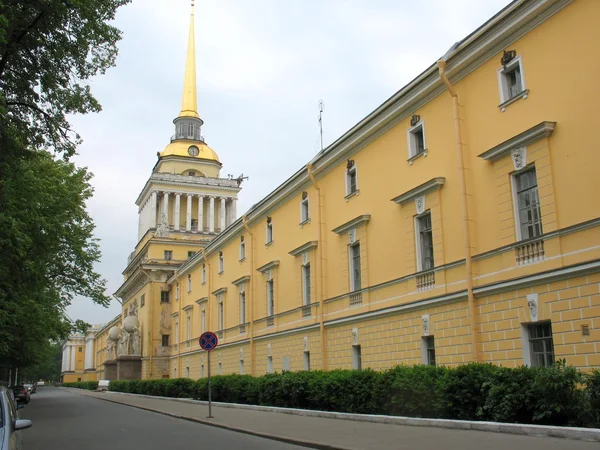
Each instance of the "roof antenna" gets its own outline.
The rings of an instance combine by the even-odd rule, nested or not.
[[[320,136],[320,146],[322,152],[323,150],[323,123],[322,119],[323,119],[324,104],[323,100],[319,100],[319,117],[318,122],[319,120]]]

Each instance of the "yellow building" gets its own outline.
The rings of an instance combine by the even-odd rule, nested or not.
[[[61,382],[72,382],[96,380],[98,379],[96,368],[96,360],[94,356],[94,351],[96,343],[96,334],[102,329],[103,325],[94,325],[89,328],[85,335],[77,333],[70,335],[63,345],[61,376]]]
[[[136,313],[141,339],[141,378],[207,376],[207,356],[197,342],[202,331],[216,331],[221,342],[212,355],[213,374],[243,373],[255,375],[284,370],[359,368],[383,369],[399,364],[437,364],[450,366],[472,361],[491,362],[507,366],[548,365],[561,358],[582,369],[600,366],[600,202],[593,193],[600,190],[599,157],[595,132],[600,85],[595,80],[600,64],[594,56],[599,38],[600,2],[593,0],[516,0],[448,51],[444,57],[424,71],[238,219],[234,207],[241,180],[219,179],[219,157],[202,141],[196,105],[193,16],[191,26],[182,111],[175,120],[177,134],[162,154],[137,201],[140,211],[139,241],[124,273],[125,281],[117,293],[129,315]]]

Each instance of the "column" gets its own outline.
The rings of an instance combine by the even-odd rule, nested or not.
[[[214,204],[215,198],[214,196],[210,196],[209,207],[209,231],[210,233],[214,233]]]
[[[67,367],[67,352],[66,348],[63,348],[62,357],[62,359],[61,372],[65,372]]]
[[[226,222],[225,217],[226,219],[225,213],[226,215],[226,198],[221,196],[220,201],[220,231],[222,232],[226,227]]]
[[[186,221],[186,231],[191,231],[192,211],[192,195],[188,193],[187,198]]]
[[[232,223],[236,220],[237,216],[236,207],[237,203],[237,199],[236,198],[232,198],[231,201],[231,207]]]
[[[198,195],[198,229],[199,233],[204,231],[203,222],[203,204],[204,198],[201,194],[199,197]]]
[[[150,221],[150,228],[156,228],[157,222],[157,193],[158,192],[154,191],[151,194],[151,198],[150,203],[151,201],[150,216],[151,216]]]
[[[70,350],[71,354],[70,363],[70,368],[69,370],[74,372],[76,367],[76,351],[77,349],[75,345],[71,345]]]
[[[170,224],[169,217],[169,193],[167,192],[163,192],[163,205],[162,214],[164,214],[165,215],[167,224]],[[162,215],[161,218],[162,220]]]
[[[67,345],[64,351],[65,355],[66,353],[65,371],[69,371],[70,370],[71,362],[71,349],[70,345]]]
[[[175,197],[175,201],[174,222],[174,229],[175,231],[179,231],[180,227],[180,208],[181,194],[176,192]]]

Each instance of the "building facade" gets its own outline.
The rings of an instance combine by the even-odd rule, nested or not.
[[[551,364],[560,359],[583,370],[600,366],[600,201],[592,194],[600,189],[595,131],[600,86],[595,81],[600,62],[591,56],[600,37],[600,3],[593,0],[516,0],[452,48],[442,57],[239,218],[234,210],[241,180],[219,179],[220,161],[201,139],[196,103],[192,20],[183,104],[173,141],[159,157],[152,175],[136,201],[140,209],[140,239],[124,273],[126,279],[116,295],[122,299],[125,312],[135,311],[141,334],[141,378],[207,376],[207,356],[197,341],[203,331],[216,331],[220,341],[212,356],[213,374],[241,373],[259,375],[273,371],[348,368],[384,369],[400,364],[435,364],[452,366],[477,360],[508,366]],[[108,329],[96,334],[96,374],[102,375],[102,344]]]

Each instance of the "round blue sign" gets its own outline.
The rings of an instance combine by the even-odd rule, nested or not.
[[[218,339],[215,333],[211,332],[204,332],[200,337],[199,341],[201,348],[207,351],[210,351],[217,347],[218,343]]]

